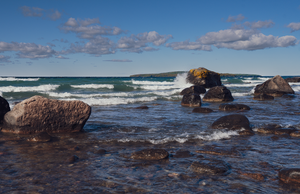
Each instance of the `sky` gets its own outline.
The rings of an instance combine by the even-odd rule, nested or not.
[[[83,1],[73,0],[12,0],[8,1],[0,0],[0,76],[99,76],[128,76],[133,74],[152,73],[158,73],[174,71],[187,71],[194,68],[203,67],[219,73],[237,73],[256,74],[269,76],[278,75],[300,75],[300,0],[285,0],[225,0],[188,0],[184,1],[170,0],[90,0]]]

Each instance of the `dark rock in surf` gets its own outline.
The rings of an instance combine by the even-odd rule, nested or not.
[[[107,153],[108,152],[104,149],[100,149],[98,150],[94,153],[102,155]]]
[[[194,108],[192,112],[195,113],[209,113],[213,112],[213,110],[209,108],[203,108],[197,107],[199,108]]]
[[[237,114],[232,114],[230,115],[224,116],[218,119],[212,124],[212,128],[215,129],[220,129],[237,130],[241,130],[241,129],[253,131],[252,130],[250,126],[250,123],[247,117],[243,115]]]
[[[10,111],[10,108],[9,104],[6,99],[0,96],[0,125],[2,122],[5,114]]]
[[[45,98],[41,96],[34,96],[21,102],[14,106],[12,110],[5,114],[3,124],[2,132],[10,132],[20,134],[29,134],[45,132],[50,133],[80,132],[91,114],[91,107],[85,103],[81,101],[70,101],[54,100]]]
[[[293,77],[291,78],[286,78],[285,81],[290,82],[296,82],[294,83],[299,82],[300,82],[300,77]]]
[[[278,75],[274,77],[261,84],[257,85],[255,89],[254,94],[255,96],[261,94],[265,94],[270,95],[276,97],[280,97],[285,94],[292,94],[296,93],[294,91],[288,83],[288,82],[284,80],[281,76]]]
[[[240,156],[241,155],[239,151],[234,148],[230,147],[232,148],[224,148],[222,147],[208,146],[209,145],[201,147],[201,149],[196,151],[198,153],[206,154],[219,155],[238,156]]]
[[[166,150],[162,149],[146,149],[132,153],[130,157],[131,159],[144,160],[159,160],[168,158],[169,154]]]
[[[179,150],[175,153],[176,154],[172,156],[175,158],[186,158],[194,156],[193,155],[190,151],[186,150]]]
[[[188,72],[187,79],[186,77],[187,82],[192,83],[192,84],[202,86],[206,88],[210,88],[216,86],[220,86],[222,85],[220,77],[220,74],[206,69],[206,68],[201,67],[197,69],[192,69]]]
[[[183,96],[181,103],[182,106],[193,107],[200,107],[201,105],[201,98],[199,94],[187,94]]]
[[[208,102],[222,102],[233,101],[234,99],[229,89],[228,89],[224,86],[217,86],[208,90],[208,92],[204,95],[203,100],[203,101]]]
[[[138,107],[134,108],[136,109],[149,109],[149,107],[147,106],[140,106]]]
[[[201,161],[197,162],[193,162],[190,168],[193,172],[202,174],[215,175],[226,174],[230,169],[230,165],[225,162],[221,160],[209,159],[202,159]]]
[[[196,85],[192,86],[188,88],[183,89],[180,93],[180,95],[191,94],[202,94],[206,93],[206,89],[202,86],[199,86]]]
[[[265,100],[274,100],[274,97],[270,95],[264,94],[266,93],[260,93],[262,94],[255,95],[253,99],[256,100],[264,101]]]
[[[79,157],[75,155],[74,155],[70,157],[65,161],[67,164],[71,164],[79,160]]]
[[[47,132],[44,132],[36,134],[31,137],[27,138],[27,141],[36,142],[47,142],[51,141],[52,138]]]
[[[286,134],[290,135],[292,133],[298,132],[298,130],[296,128],[292,127],[288,128],[284,128],[279,125],[273,124],[269,124],[258,128],[257,131],[258,133],[267,134],[283,135]]]
[[[286,184],[297,185],[299,186],[300,182],[300,168],[284,168],[279,171],[278,176],[281,181]]]
[[[223,103],[225,104],[221,104],[219,107],[219,110],[226,111],[231,111],[246,110],[250,110],[250,107],[246,105],[242,104],[237,104],[231,103],[233,104]]]

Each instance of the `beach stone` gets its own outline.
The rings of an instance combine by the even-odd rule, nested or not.
[[[257,85],[255,88],[254,94],[255,96],[263,93],[269,95],[276,97],[280,97],[285,94],[293,94],[295,93],[293,89],[291,87],[286,80],[285,80],[279,75],[278,75],[274,77],[261,84]]]
[[[51,141],[52,137],[46,132],[43,132],[36,134],[31,137],[27,138],[27,141],[36,142],[47,142]]]
[[[199,94],[185,94],[182,99],[181,104],[182,106],[193,107],[200,107],[201,105],[201,98]]]
[[[290,136],[293,137],[300,137],[300,131],[297,131],[290,133]]]
[[[266,93],[260,93],[262,94],[255,95],[253,99],[256,100],[262,100],[260,101],[269,100],[274,100],[274,97],[270,95],[264,94]]]
[[[149,107],[147,106],[140,106],[138,107],[134,108],[136,109],[149,109]]]
[[[298,132],[298,130],[292,127],[290,128],[283,128],[279,125],[275,124],[269,124],[258,128],[257,131],[258,133],[267,134],[283,135],[286,134],[290,135],[292,133]]]
[[[220,147],[210,146],[206,145],[206,146],[201,147],[201,149],[196,151],[198,153],[206,154],[219,155],[224,155],[235,156],[239,156],[241,155],[239,151],[234,148],[218,148]]]
[[[286,78],[285,81],[290,82],[300,82],[300,77],[294,77],[290,78]]]
[[[281,181],[287,184],[290,184],[295,185],[295,184],[299,185],[300,183],[300,168],[285,168],[280,170],[278,176]]]
[[[0,96],[0,125],[3,121],[3,119],[5,114],[10,111],[10,107],[9,104],[6,99]]]
[[[223,174],[227,173],[230,169],[230,168],[229,164],[221,160],[211,159],[202,159],[202,160],[198,162],[198,161],[193,162],[190,168],[192,171],[197,173],[204,174],[216,175]]]
[[[208,92],[204,95],[203,100],[203,101],[208,102],[222,102],[233,101],[234,99],[229,89],[228,89],[224,86],[215,86],[208,90]]]
[[[248,119],[245,115],[237,114],[230,114],[232,115],[228,115],[221,117],[215,121],[212,125],[212,128],[215,129],[221,129],[238,130],[243,129],[252,131],[251,126],[250,128],[250,123]]]
[[[196,85],[192,86],[188,88],[183,89],[180,93],[180,95],[191,94],[202,94],[206,93],[206,89],[202,86],[199,86]]]
[[[202,86],[206,88],[210,88],[216,86],[220,86],[222,85],[219,73],[214,72],[202,67],[197,68],[199,69],[192,69],[189,71],[186,79],[188,83],[191,83],[195,85]]]
[[[195,113],[209,113],[213,112],[213,110],[209,108],[205,108],[197,107],[199,108],[194,108],[192,112]]]
[[[4,116],[4,119],[2,132],[10,132],[20,134],[29,134],[45,132],[50,133],[80,132],[91,114],[91,107],[85,103],[81,101],[67,101],[47,99],[47,98],[40,96],[34,96],[21,102],[14,106],[14,108]]]
[[[132,153],[130,158],[132,159],[143,160],[159,160],[167,158],[169,155],[169,154],[166,150],[162,149],[146,149]]]
[[[265,176],[260,173],[241,173],[242,175],[248,177],[259,181],[263,181],[265,178]]]
[[[232,104],[224,103],[219,106],[219,110],[226,111],[230,111],[245,110],[250,110],[250,107],[246,105],[242,104],[238,104],[230,103]]]
[[[178,150],[175,154],[174,156],[173,154],[173,157],[178,158],[186,158],[194,156],[193,155],[190,151],[186,150]]]

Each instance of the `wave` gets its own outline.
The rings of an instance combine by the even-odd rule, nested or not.
[[[37,81],[41,78],[22,78],[8,77],[0,77],[0,81]]]
[[[114,85],[112,84],[86,84],[82,85],[71,85],[71,87],[76,88],[83,88],[83,89],[87,88],[96,89],[103,88],[114,89]]]
[[[44,92],[44,94],[46,94],[52,97],[59,98],[68,98],[72,97],[79,98],[85,98],[102,97],[132,97],[135,95],[133,94],[123,92],[121,93],[112,93],[94,94],[81,94],[65,92],[64,93],[50,92]]]
[[[227,87],[253,87],[258,85],[258,83],[246,83],[242,84],[223,84]]]
[[[209,141],[216,140],[227,139],[231,137],[231,136],[235,136],[239,135],[237,131],[224,131],[226,132],[220,131],[218,131],[211,134],[207,135],[197,135],[196,138],[199,139]]]
[[[54,85],[48,84],[50,85],[31,86],[26,86],[20,87],[12,86],[8,86],[0,87],[0,91],[3,92],[38,92],[49,91],[57,89],[60,86],[58,85]]]
[[[235,97],[242,96],[248,96],[253,94],[251,91],[247,93],[232,93],[232,96],[237,96]]]

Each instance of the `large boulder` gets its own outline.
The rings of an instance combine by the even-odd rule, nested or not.
[[[212,71],[207,70],[206,68],[201,67],[197,69],[192,69],[188,72],[187,79],[186,77],[187,82],[191,83],[195,85],[199,85],[204,87],[206,88],[210,88],[216,86],[220,86],[222,85],[220,77],[220,74]]]
[[[2,123],[3,119],[5,114],[10,111],[10,107],[8,102],[7,101],[7,100],[0,96],[0,123]]]
[[[180,93],[180,95],[191,94],[202,94],[206,93],[206,89],[202,86],[199,86],[196,85],[192,86],[188,88],[183,89]]]
[[[13,109],[4,116],[2,132],[10,132],[20,134],[29,134],[45,132],[50,133],[80,132],[91,114],[91,107],[85,103],[81,101],[69,101],[53,100],[40,96],[34,96],[15,105]]]
[[[281,169],[278,174],[279,179],[286,184],[296,185],[299,186],[300,182],[300,169],[298,168],[283,168],[285,169]]]
[[[288,82],[300,82],[300,77],[293,77],[289,78],[284,79]]]
[[[229,89],[228,89],[224,86],[216,86],[208,90],[208,92],[204,95],[203,100],[203,101],[208,102],[224,102],[233,101],[234,99]]]
[[[185,94],[182,99],[181,104],[182,106],[193,107],[200,107],[201,105],[201,98],[199,94]]]
[[[279,75],[278,75],[274,77],[261,84],[257,85],[254,92],[255,97],[256,95],[265,94],[270,95],[275,97],[279,97],[285,94],[293,94],[295,93],[293,89],[291,87],[286,80],[285,80]]]
[[[252,131],[251,126],[250,128],[250,123],[248,119],[245,115],[237,114],[230,114],[232,115],[228,115],[221,117],[215,121],[212,125],[212,128],[215,129],[223,129],[234,130],[238,130],[243,129]]]
[[[262,93],[261,94],[255,95],[253,99],[256,100],[264,101],[267,100],[274,100],[274,96],[269,95]]]

